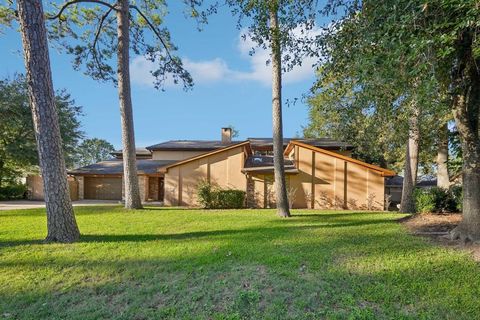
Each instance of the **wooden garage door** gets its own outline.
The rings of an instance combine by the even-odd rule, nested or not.
[[[84,199],[110,200],[122,200],[122,179],[119,177],[85,177],[84,186]]]

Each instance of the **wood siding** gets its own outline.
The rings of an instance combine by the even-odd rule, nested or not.
[[[198,204],[196,193],[198,183],[204,180],[223,188],[229,188],[242,190],[246,191],[247,182],[246,177],[241,171],[245,161],[244,146],[240,146],[217,153],[192,161],[184,163],[174,167],[169,168],[165,175],[165,204],[173,206],[197,206]]]
[[[384,178],[381,173],[356,163],[351,162],[299,146],[295,146],[291,151],[290,158],[295,160],[299,173],[287,176],[287,188],[293,208],[340,209],[363,210],[384,210]],[[250,190],[249,195],[255,195],[253,201],[248,201],[256,207],[262,208],[273,207],[274,192],[272,184],[273,175],[252,175],[254,190]]]

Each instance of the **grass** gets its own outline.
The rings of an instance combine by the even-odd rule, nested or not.
[[[465,253],[433,245],[425,240],[411,236],[396,220],[402,216],[397,214],[354,212],[296,211],[291,219],[279,219],[272,210],[211,211],[153,208],[129,213],[118,207],[76,207],[77,220],[83,235],[80,242],[73,244],[45,244],[41,242],[46,233],[44,209],[0,211],[0,318],[19,319],[147,319],[151,318],[210,319],[473,319],[480,317],[480,267]]]

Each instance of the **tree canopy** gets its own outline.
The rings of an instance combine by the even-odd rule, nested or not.
[[[26,78],[22,75],[16,75],[13,77],[0,80],[0,112],[2,115],[2,121],[0,121],[0,183],[5,182],[13,182],[23,173],[33,170],[38,166],[38,157],[29,98],[28,96]],[[80,117],[82,114],[82,110],[65,90],[61,90],[56,92],[56,105],[58,110],[60,130],[62,137],[63,148],[67,167],[72,167],[75,163],[77,143],[83,138],[83,133],[81,130]]]
[[[90,138],[82,141],[79,145],[77,149],[77,155],[76,164],[79,166],[85,166],[99,162],[111,158],[111,154],[114,150],[114,146],[106,140],[97,138]]]

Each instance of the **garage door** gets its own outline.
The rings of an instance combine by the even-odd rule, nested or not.
[[[84,199],[110,200],[122,200],[122,179],[119,177],[85,177],[84,186]]]

